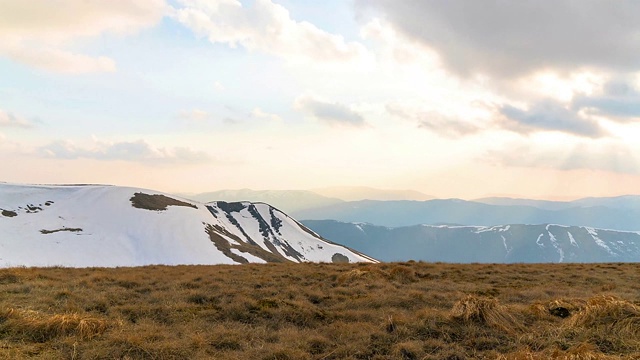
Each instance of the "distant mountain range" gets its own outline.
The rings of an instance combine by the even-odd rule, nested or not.
[[[615,198],[585,199],[570,203],[573,205],[550,202],[541,203],[522,200],[492,199],[482,201],[497,203],[495,205],[474,201],[468,201],[457,199],[441,199],[425,201],[362,201],[338,203],[318,208],[295,211],[291,214],[299,219],[310,220],[336,220],[344,222],[359,222],[391,227],[400,227],[425,224],[433,225],[446,224],[489,226],[508,224],[544,224],[551,223],[572,226],[586,226],[598,228],[634,231],[640,231],[640,206],[635,206],[638,196]],[[532,206],[537,203],[539,207]]]
[[[375,200],[387,201],[390,200],[410,200],[421,201],[434,199],[435,197],[413,190],[393,190],[379,189],[367,187],[343,186],[341,187],[331,187],[312,189],[311,191],[315,193],[326,197],[337,198],[346,201]]]
[[[553,201],[525,199],[498,197],[483,198],[472,201],[493,205],[514,206],[530,206],[548,210],[560,210],[578,207],[596,207],[600,206],[621,209],[640,209],[640,196],[636,195],[626,195],[614,197],[591,197],[570,201]]]
[[[91,185],[81,186],[45,186],[0,184],[0,267],[19,266],[50,266],[93,267],[136,266],[154,264],[226,264],[278,262],[369,262],[373,259],[322,238],[283,212],[264,203],[215,201],[206,204],[150,190],[124,187]]]
[[[367,187],[328,187],[310,190],[256,190],[246,189],[222,190],[197,194],[180,194],[180,195],[197,201],[206,202],[219,200],[236,202],[241,201],[264,202],[286,212],[291,212],[328,206],[349,201],[370,200],[379,200],[383,201],[392,200],[426,200],[433,199],[433,197],[414,190],[386,190]]]
[[[418,260],[434,262],[473,263],[515,263],[519,262],[532,263],[563,262],[640,262],[640,234],[633,232],[626,232],[596,229],[588,227],[549,225],[508,225],[488,227],[478,226],[431,226],[421,225],[395,228],[391,228],[360,223],[347,223],[330,220],[308,220],[302,222],[308,227],[319,234],[349,247],[368,254],[382,261],[397,261]]]

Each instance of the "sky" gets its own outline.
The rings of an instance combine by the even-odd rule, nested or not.
[[[111,0],[0,0],[0,181],[24,183],[93,183],[135,186],[170,192],[194,193],[224,189],[308,189],[332,186],[365,186],[387,189],[413,189],[438,197],[472,198],[498,196],[560,199],[640,193],[640,2],[629,0],[525,0],[516,2],[457,0]]]

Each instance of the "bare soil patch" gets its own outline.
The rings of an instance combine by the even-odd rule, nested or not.
[[[49,230],[43,229],[39,231],[43,234],[50,234],[58,232],[81,232],[84,230],[80,228],[60,228],[62,229]]]
[[[17,216],[17,213],[14,211],[6,210],[2,210],[2,215],[6,217],[13,217]]]
[[[157,211],[162,211],[166,210],[168,206],[182,206],[187,207],[198,208],[195,205],[175,199],[168,197],[164,195],[156,194],[152,195],[138,192],[130,199],[133,207],[143,209]]]

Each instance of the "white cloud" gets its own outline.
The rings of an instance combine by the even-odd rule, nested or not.
[[[277,121],[281,121],[282,119],[279,115],[265,112],[262,109],[258,108],[254,108],[251,113],[251,116],[258,118],[268,119],[270,120]]]
[[[28,128],[33,127],[33,123],[25,118],[17,116],[9,112],[4,111],[0,108],[0,127],[11,127]]]
[[[161,19],[167,9],[163,0],[101,1],[70,0],[52,1],[42,0],[22,1],[0,1],[0,54],[18,62],[50,71],[68,73],[106,72],[115,71],[115,61],[106,57],[93,57],[88,55],[75,53],[65,48],[80,38],[93,37],[105,33],[130,34],[155,24]]]
[[[294,108],[303,112],[317,119],[332,125],[344,125],[360,127],[366,125],[366,123],[363,116],[350,107],[338,102],[331,102],[308,95],[302,95],[295,100],[294,104]]]
[[[224,91],[226,89],[224,85],[217,81],[214,84],[214,89],[219,92]]]
[[[40,154],[47,157],[66,159],[73,159],[84,158],[108,161],[118,160],[156,164],[193,164],[206,162],[212,158],[204,152],[185,147],[165,148],[155,147],[143,140],[134,141],[112,142],[103,142],[95,140],[92,146],[86,147],[76,146],[73,142],[67,141],[57,141],[37,149]]]
[[[353,42],[346,42],[342,36],[328,33],[308,22],[299,22],[292,19],[287,9],[269,0],[256,0],[250,8],[245,6],[238,0],[221,0],[213,2],[206,0],[181,0],[182,7],[174,10],[174,17],[180,22],[194,31],[198,35],[207,37],[212,43],[222,43],[234,47],[239,45],[251,51],[260,51],[279,56],[289,60],[304,60],[338,62],[351,60],[366,54],[366,49],[361,44]]]
[[[203,122],[212,119],[213,115],[206,111],[199,109],[194,109],[192,110],[183,110],[178,114],[178,118],[186,121],[195,122]]]
[[[77,74],[101,72],[116,72],[116,66],[114,60],[107,57],[93,57],[80,54],[76,54],[58,49],[52,48],[33,48],[17,46],[11,47],[4,46],[4,51],[0,45],[0,53],[4,52],[4,55],[13,60],[36,68],[40,68],[49,71],[61,73]]]

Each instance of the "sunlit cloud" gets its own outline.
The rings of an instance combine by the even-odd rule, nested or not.
[[[178,113],[177,117],[182,120],[190,122],[204,122],[213,119],[213,115],[205,110],[197,109],[193,109],[191,110],[183,110]]]
[[[1,109],[0,110],[0,128],[5,127],[28,128],[30,128],[34,126],[33,122],[23,117],[18,116],[10,112],[7,112]]]
[[[271,113],[268,113],[259,108],[254,108],[251,113],[251,116],[256,118],[272,120],[273,121],[281,121],[282,119],[279,115]]]
[[[396,102],[386,104],[385,108],[388,114],[396,118],[407,120],[414,122],[419,128],[428,130],[446,137],[456,138],[477,133],[487,129],[482,128],[483,120],[477,121],[477,118],[465,118],[459,115],[445,114],[435,110],[424,110],[409,107]]]
[[[308,22],[299,22],[292,19],[286,8],[269,0],[256,0],[250,7],[236,0],[223,0],[215,2],[204,0],[180,0],[181,7],[174,9],[173,16],[176,20],[191,29],[197,34],[207,38],[210,42],[227,44],[232,47],[241,46],[251,51],[259,51],[279,56],[287,60],[336,61],[348,61],[362,56],[366,51],[363,45],[353,42],[347,42],[342,36],[329,33]]]
[[[82,158],[106,161],[124,161],[157,164],[195,164],[209,161],[211,158],[207,153],[184,147],[165,148],[155,147],[143,140],[115,142],[103,142],[95,140],[91,146],[78,146],[70,141],[57,141],[41,147],[37,150],[41,156],[63,159],[77,159]]]
[[[294,108],[322,122],[332,125],[342,125],[360,127],[365,126],[366,124],[364,117],[350,107],[338,102],[331,102],[308,95],[304,95],[297,98],[294,104]]]
[[[166,6],[163,0],[143,0],[108,2],[76,0],[51,1],[41,0],[32,1],[0,1],[0,56],[4,56],[14,61],[49,71],[76,74],[99,72],[112,72],[116,70],[116,65],[114,60],[104,56],[94,56],[78,53],[68,49],[71,45],[78,40],[106,33],[125,35],[135,33],[141,29],[155,25],[165,13]]]
[[[488,152],[485,160],[502,166],[513,167],[522,167],[563,170],[597,170],[623,174],[640,174],[640,159],[637,155],[639,150],[623,144],[607,142],[601,143],[588,143],[582,142],[577,144],[565,145],[538,146],[534,144],[528,145],[515,145],[499,150],[492,150]]]

